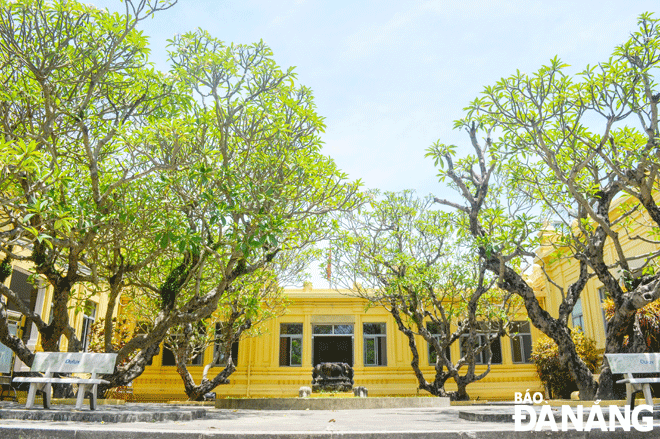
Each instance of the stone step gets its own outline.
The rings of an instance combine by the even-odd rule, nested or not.
[[[188,421],[206,417],[206,409],[176,406],[172,405],[155,407],[151,404],[126,404],[119,406],[102,406],[95,410],[75,410],[68,406],[54,406],[50,409],[24,409],[17,405],[13,407],[4,406],[0,413],[0,419],[8,419],[32,421],[59,421],[116,423],[139,422]]]

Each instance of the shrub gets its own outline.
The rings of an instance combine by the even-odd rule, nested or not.
[[[637,316],[642,332],[644,335],[647,352],[658,352],[660,349],[660,301],[656,300],[637,310]],[[605,312],[605,316],[608,321],[613,317],[615,309],[614,302],[610,299],[606,299],[603,303],[603,308]],[[623,343],[624,353],[629,347],[629,336],[625,335]]]
[[[549,398],[557,397],[569,399],[571,392],[577,390],[577,386],[569,371],[567,365],[562,365],[559,357],[558,348],[555,342],[547,336],[543,335],[534,343],[531,358],[536,367],[538,375],[545,387]],[[572,329],[572,337],[578,354],[592,372],[596,371],[600,359],[596,349],[596,344],[594,340],[585,336],[581,330]]]
[[[117,352],[129,341],[139,333],[139,327],[135,325],[134,321],[124,316],[113,317],[112,352]],[[105,320],[100,318],[92,324],[90,331],[90,335],[89,352],[106,352],[104,342]],[[122,364],[126,364],[135,354],[123,360]]]

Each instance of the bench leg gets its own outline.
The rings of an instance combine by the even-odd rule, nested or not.
[[[29,409],[33,407],[37,389],[37,383],[30,383],[30,387],[29,390],[25,407],[27,409]]]
[[[631,406],[631,411],[634,407],[634,403],[635,393],[637,393],[633,390],[633,386],[629,383],[626,383],[626,393],[627,405]]]
[[[52,384],[47,382],[43,388],[43,405],[45,409],[50,409],[51,407],[51,392]]]
[[[645,384],[641,385],[637,384],[632,385],[626,382],[627,398],[627,403],[630,407],[631,412],[635,407],[635,401],[637,393],[643,393],[646,400],[646,404],[653,406],[650,389],[650,384]]]
[[[92,385],[92,389],[90,397],[90,410],[96,410],[97,402],[97,390],[98,386],[99,385],[96,384]]]
[[[653,406],[653,401],[651,393],[650,384],[644,384],[643,387],[643,393],[645,397],[646,404],[651,406],[652,408]]]
[[[78,410],[82,410],[82,406],[83,404],[87,386],[84,384],[78,384],[78,388],[76,405],[76,409]]]

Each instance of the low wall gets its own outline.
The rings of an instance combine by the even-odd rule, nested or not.
[[[216,400],[215,408],[223,409],[281,410],[346,410],[392,408],[439,407],[450,407],[450,398],[436,397],[402,397],[332,398],[313,397],[315,398],[270,398],[220,399]]]

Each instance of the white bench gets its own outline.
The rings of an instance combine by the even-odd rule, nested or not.
[[[617,384],[626,383],[627,404],[634,408],[634,398],[637,393],[643,392],[645,398],[646,404],[653,406],[650,384],[655,383],[660,383],[660,377],[650,378],[634,378],[633,373],[660,373],[660,353],[646,353],[642,354],[605,354],[611,370],[613,374],[625,374],[625,379],[617,381]]]
[[[95,411],[96,407],[98,385],[110,383],[105,380],[97,378],[97,374],[113,374],[117,354],[111,353],[75,353],[53,352],[37,352],[30,371],[44,373],[44,377],[15,377],[13,382],[31,383],[25,407],[32,409],[37,389],[44,392],[43,402],[44,408],[50,408],[51,390],[51,384],[78,384],[76,409],[81,409],[86,392],[91,389],[90,404],[90,409]],[[53,377],[53,373],[91,373],[91,378],[87,379],[72,377],[59,378]]]

